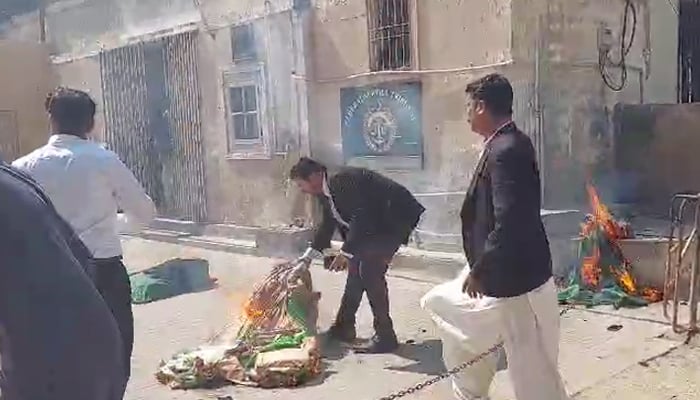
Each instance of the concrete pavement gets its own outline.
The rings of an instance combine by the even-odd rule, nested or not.
[[[442,372],[441,349],[431,322],[418,306],[419,298],[443,278],[433,278],[430,274],[410,269],[393,271],[389,281],[392,298],[392,311],[400,338],[411,343],[404,346],[398,355],[382,355],[328,354],[327,375],[321,384],[297,389],[273,391],[258,389],[228,387],[215,391],[172,391],[160,385],[152,378],[160,360],[168,358],[177,351],[203,344],[224,327],[237,322],[242,303],[250,292],[253,284],[264,277],[275,260],[132,238],[124,240],[126,263],[132,271],[146,268],[176,257],[207,259],[213,276],[219,280],[219,288],[210,291],[185,295],[151,304],[135,306],[136,338],[132,378],[126,399],[206,399],[216,395],[228,395],[241,400],[266,399],[278,393],[289,399],[320,400],[333,395],[338,399],[369,400],[376,399],[436,375]],[[571,310],[562,316],[561,368],[570,393],[577,393],[580,399],[600,399],[614,395],[616,399],[696,399],[700,352],[691,346],[672,351],[682,343],[671,335],[657,305],[648,309],[616,311],[604,309],[587,310]],[[320,326],[325,327],[331,322],[342,291],[344,277],[315,268],[314,283],[321,292]],[[452,399],[449,384],[444,381],[406,400]],[[492,391],[494,400],[513,399],[506,372],[500,373]],[[358,321],[361,336],[371,334],[371,313],[364,303]],[[614,324],[623,328],[615,332],[607,329]]]

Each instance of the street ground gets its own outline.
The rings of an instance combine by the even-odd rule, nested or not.
[[[209,261],[211,275],[218,279],[218,288],[209,291],[185,295],[134,308],[136,336],[132,377],[126,398],[130,400],[209,399],[228,395],[237,400],[267,399],[274,395],[283,395],[286,399],[321,400],[332,395],[339,400],[374,400],[442,373],[441,346],[429,318],[419,307],[419,298],[441,280],[415,270],[395,270],[389,280],[393,316],[400,339],[405,343],[397,355],[355,355],[335,351],[327,355],[326,373],[322,382],[302,388],[276,391],[235,387],[228,387],[214,391],[173,391],[156,383],[154,374],[161,359],[166,359],[181,350],[201,345],[222,330],[238,321],[241,306],[255,283],[264,277],[276,260],[132,238],[124,240],[126,262],[131,271],[142,270],[173,258],[201,258]],[[700,398],[700,350],[693,346],[682,346],[682,338],[673,335],[662,314],[660,304],[645,309],[616,311],[604,308],[592,310],[570,310],[563,315],[560,364],[568,389],[577,399],[656,400],[666,399],[687,400]],[[315,286],[322,294],[319,323],[323,329],[333,320],[345,277],[315,268],[313,277]],[[453,399],[450,384],[446,381],[404,398],[408,400]],[[501,371],[492,390],[494,400],[513,399],[507,374]],[[364,303],[358,321],[360,334],[367,337],[371,332],[371,312]],[[609,329],[618,324],[622,329]]]

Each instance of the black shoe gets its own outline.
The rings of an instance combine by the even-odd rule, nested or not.
[[[344,343],[353,343],[357,338],[356,331],[354,327],[347,328],[343,326],[338,325],[334,325],[326,332],[326,336],[331,339]]]
[[[358,346],[354,348],[355,352],[359,353],[370,354],[386,354],[395,352],[399,347],[399,342],[395,336],[386,337],[382,338],[383,337],[374,336],[367,345],[363,346]]]

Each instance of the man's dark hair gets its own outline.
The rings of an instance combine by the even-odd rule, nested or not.
[[[468,84],[465,91],[468,96],[477,101],[483,101],[488,111],[495,116],[506,117],[512,116],[513,112],[512,108],[513,102],[513,90],[511,85],[507,78],[499,74],[494,74],[487,75]]]
[[[324,165],[310,158],[306,157],[302,157],[290,170],[290,179],[295,180],[297,179],[308,180],[310,176],[316,173],[325,173],[327,169]]]
[[[60,87],[49,93],[45,101],[45,109],[50,115],[56,126],[54,128],[59,131],[51,133],[60,134],[85,135],[91,127],[96,111],[96,104],[86,92],[64,87]]]

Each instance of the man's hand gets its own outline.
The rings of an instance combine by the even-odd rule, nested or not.
[[[468,294],[469,297],[474,298],[479,298],[483,296],[483,291],[480,283],[471,272],[466,279],[463,285],[463,292]]]
[[[296,280],[303,276],[309,269],[311,261],[310,259],[301,257],[293,262],[295,266],[290,277],[291,280]]]
[[[329,265],[327,269],[330,271],[335,272],[339,272],[347,270],[349,262],[349,260],[345,255],[341,254],[339,254],[334,258],[333,262]]]

